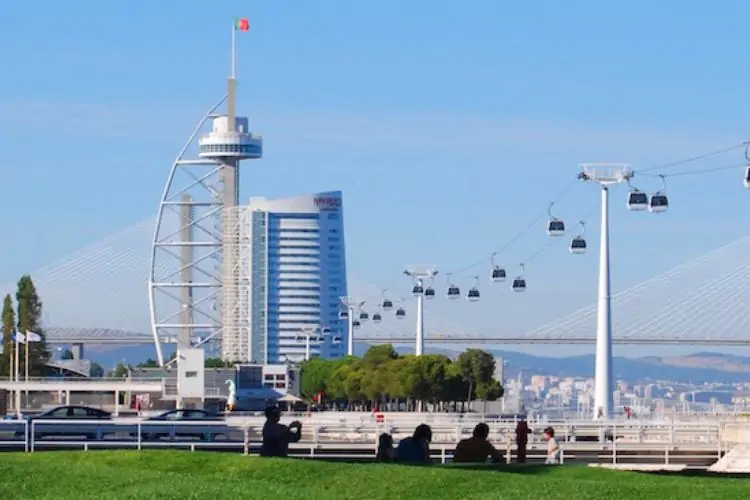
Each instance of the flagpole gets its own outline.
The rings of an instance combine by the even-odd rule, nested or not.
[[[20,381],[19,369],[20,359],[20,355],[19,336],[18,331],[15,331],[15,358],[14,363],[15,381],[17,385]],[[16,385],[15,396],[15,403],[16,411],[17,415],[21,415],[21,393],[20,388]]]
[[[236,68],[236,43],[235,38],[236,40],[237,21],[235,20],[232,25],[231,46],[231,60],[230,77],[235,80]]]
[[[29,337],[29,333],[28,330],[25,334],[25,382],[28,382],[29,376],[29,347],[30,341]]]
[[[14,335],[15,343],[15,350],[14,369],[14,373],[15,381],[18,382],[20,381],[19,371],[20,357],[20,350],[18,332],[16,331]]]

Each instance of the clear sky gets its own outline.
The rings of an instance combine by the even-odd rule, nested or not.
[[[389,285],[407,263],[435,263],[444,273],[480,261],[481,265],[455,278],[465,288],[478,273],[486,283],[490,254],[532,221],[577,173],[580,161],[624,161],[641,168],[730,146],[750,137],[746,27],[750,6],[747,1],[645,0],[622,3],[587,1],[401,1],[187,2],[174,0],[67,3],[39,0],[4,4],[0,25],[0,168],[3,190],[0,206],[5,238],[0,282],[8,281],[154,213],[173,158],[204,111],[222,95],[228,70],[231,18],[250,17],[252,32],[238,34],[240,107],[265,139],[265,159],[244,166],[241,196],[284,196],[335,188],[344,190],[350,276],[374,290]],[[625,210],[625,189],[613,194],[613,282],[617,291],[746,234],[748,197],[739,169],[703,176],[686,176],[666,180],[672,208],[664,215],[634,214]],[[595,300],[596,254],[572,257],[561,243],[527,263],[528,293],[516,297],[503,285],[472,310],[467,303],[440,312],[455,323],[486,332],[527,330]],[[593,186],[575,185],[553,210],[571,224],[595,210],[598,194]],[[548,243],[543,221],[498,258],[511,272]],[[687,167],[708,168],[743,163],[741,150]],[[598,233],[595,211],[586,231],[595,252]],[[658,190],[660,181],[649,178],[635,183],[644,190]],[[407,295],[407,282],[392,294]]]

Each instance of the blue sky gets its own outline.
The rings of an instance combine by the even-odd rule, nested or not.
[[[172,161],[202,113],[222,95],[229,64],[229,30],[233,16],[249,16],[253,30],[238,37],[240,108],[251,117],[252,129],[265,135],[265,159],[243,167],[242,196],[283,196],[329,189],[344,190],[350,275],[373,289],[388,285],[406,263],[428,262],[445,272],[486,260],[456,280],[466,287],[474,274],[488,275],[488,255],[530,222],[577,172],[580,161],[626,161],[636,169],[729,146],[749,138],[745,25],[750,5],[743,1],[608,2],[391,1],[201,2],[185,7],[184,1],[90,3],[85,9],[50,1],[13,2],[4,7],[0,23],[3,69],[0,81],[0,171],[4,180],[0,209],[8,238],[0,268],[0,282],[9,281],[154,213]],[[667,180],[672,209],[662,216],[626,212],[624,191],[613,194],[613,282],[617,291],[747,234],[744,208],[748,201],[739,170]],[[481,330],[526,330],[594,301],[597,256],[571,257],[562,243],[538,256],[526,267],[530,291],[519,298],[503,288],[472,310],[465,304],[445,313],[453,322]],[[572,222],[591,212],[599,198],[593,186],[576,185],[555,208],[555,214]],[[548,243],[542,222],[499,257],[511,269]],[[744,158],[739,151],[690,166],[696,168],[741,164]],[[598,233],[594,216],[587,231],[595,251]],[[636,184],[646,190],[659,189],[660,183],[651,179]]]

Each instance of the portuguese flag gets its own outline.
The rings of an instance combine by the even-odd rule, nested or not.
[[[250,30],[250,24],[249,19],[245,18],[239,18],[234,20],[234,26],[235,30],[240,31],[246,32]]]

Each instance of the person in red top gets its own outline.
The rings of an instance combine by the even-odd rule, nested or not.
[[[517,463],[526,463],[526,454],[529,434],[531,434],[531,430],[528,426],[525,418],[521,417],[517,424],[515,431],[517,448]]]

